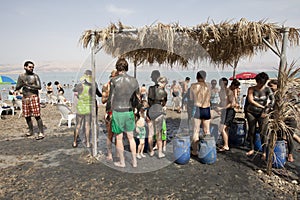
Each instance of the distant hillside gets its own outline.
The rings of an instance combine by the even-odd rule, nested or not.
[[[42,62],[36,62],[35,71],[38,72],[73,72],[78,70],[79,68],[80,70],[80,62],[76,63],[77,62],[60,62],[48,61],[44,61]],[[0,74],[18,74],[23,72],[23,64],[0,64]]]

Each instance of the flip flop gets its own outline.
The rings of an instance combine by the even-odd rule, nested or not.
[[[251,153],[249,153],[250,151],[246,153],[247,156],[251,156],[255,153],[253,149],[253,152]]]
[[[73,148],[77,148],[78,146],[79,145],[75,142],[73,142],[72,146]]]
[[[34,134],[30,133],[26,133],[25,136],[28,137],[32,136]]]
[[[44,134],[40,133],[39,134],[35,139],[38,140],[40,140],[44,138]]]
[[[225,152],[230,150],[229,147],[225,148],[226,147],[223,147],[219,149],[218,152]]]

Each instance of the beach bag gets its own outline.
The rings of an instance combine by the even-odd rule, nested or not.
[[[162,105],[158,104],[155,104],[153,105],[149,108],[148,115],[151,120],[154,120],[161,115],[164,114]]]
[[[150,86],[148,92],[148,100],[149,106],[150,106],[154,105],[156,96],[156,91],[157,85],[153,85],[155,86]]]

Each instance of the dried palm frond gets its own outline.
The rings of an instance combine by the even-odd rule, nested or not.
[[[211,23],[207,22],[191,27],[183,27],[178,24],[164,24],[160,23],[150,26],[145,26],[139,29],[124,25],[120,22],[116,24],[111,24],[106,28],[94,31],[90,30],[85,31],[80,38],[83,47],[102,45],[104,50],[109,54],[116,57],[131,51],[136,51],[136,54],[127,54],[134,56],[129,59],[137,59],[151,62],[156,61],[160,64],[174,64],[174,59],[182,57],[189,62],[196,63],[201,60],[207,60],[222,68],[233,63],[241,58],[247,57],[251,58],[258,51],[265,51],[269,48],[264,44],[263,39],[266,39],[271,45],[275,44],[277,45],[281,43],[282,39],[281,35],[283,28],[274,23],[267,23],[265,19],[257,22],[251,22],[243,18],[234,23],[231,21],[224,21],[218,24],[213,22]],[[156,55],[149,55],[149,53],[158,53],[154,51],[148,52],[147,55],[143,53],[144,49],[159,49],[180,55],[181,57],[174,57],[167,59],[153,59]],[[293,28],[289,28],[289,40],[291,45],[299,45],[299,29]],[[138,53],[139,49],[142,52]]]
[[[269,117],[268,129],[270,138],[269,147],[271,150],[274,149],[275,143],[278,137],[283,138],[288,138],[288,137],[292,138],[292,135],[296,130],[287,123],[290,120],[294,120],[298,123],[300,119],[298,103],[299,105],[300,84],[300,80],[298,76],[300,75],[300,67],[295,67],[295,62],[291,62],[293,63],[288,67],[287,65],[282,69],[280,73],[280,77],[278,80],[278,84],[279,88],[275,93],[275,102],[274,111],[270,112]],[[271,172],[271,162],[273,154],[270,151],[269,155],[270,159],[268,164],[267,171]]]

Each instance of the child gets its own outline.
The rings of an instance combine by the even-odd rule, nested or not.
[[[137,153],[137,158],[140,159],[144,157],[147,157],[143,154],[145,143],[146,132],[145,121],[145,112],[143,108],[141,108],[139,113],[138,114],[138,119],[136,123],[136,127],[137,137],[139,139],[139,143]]]

